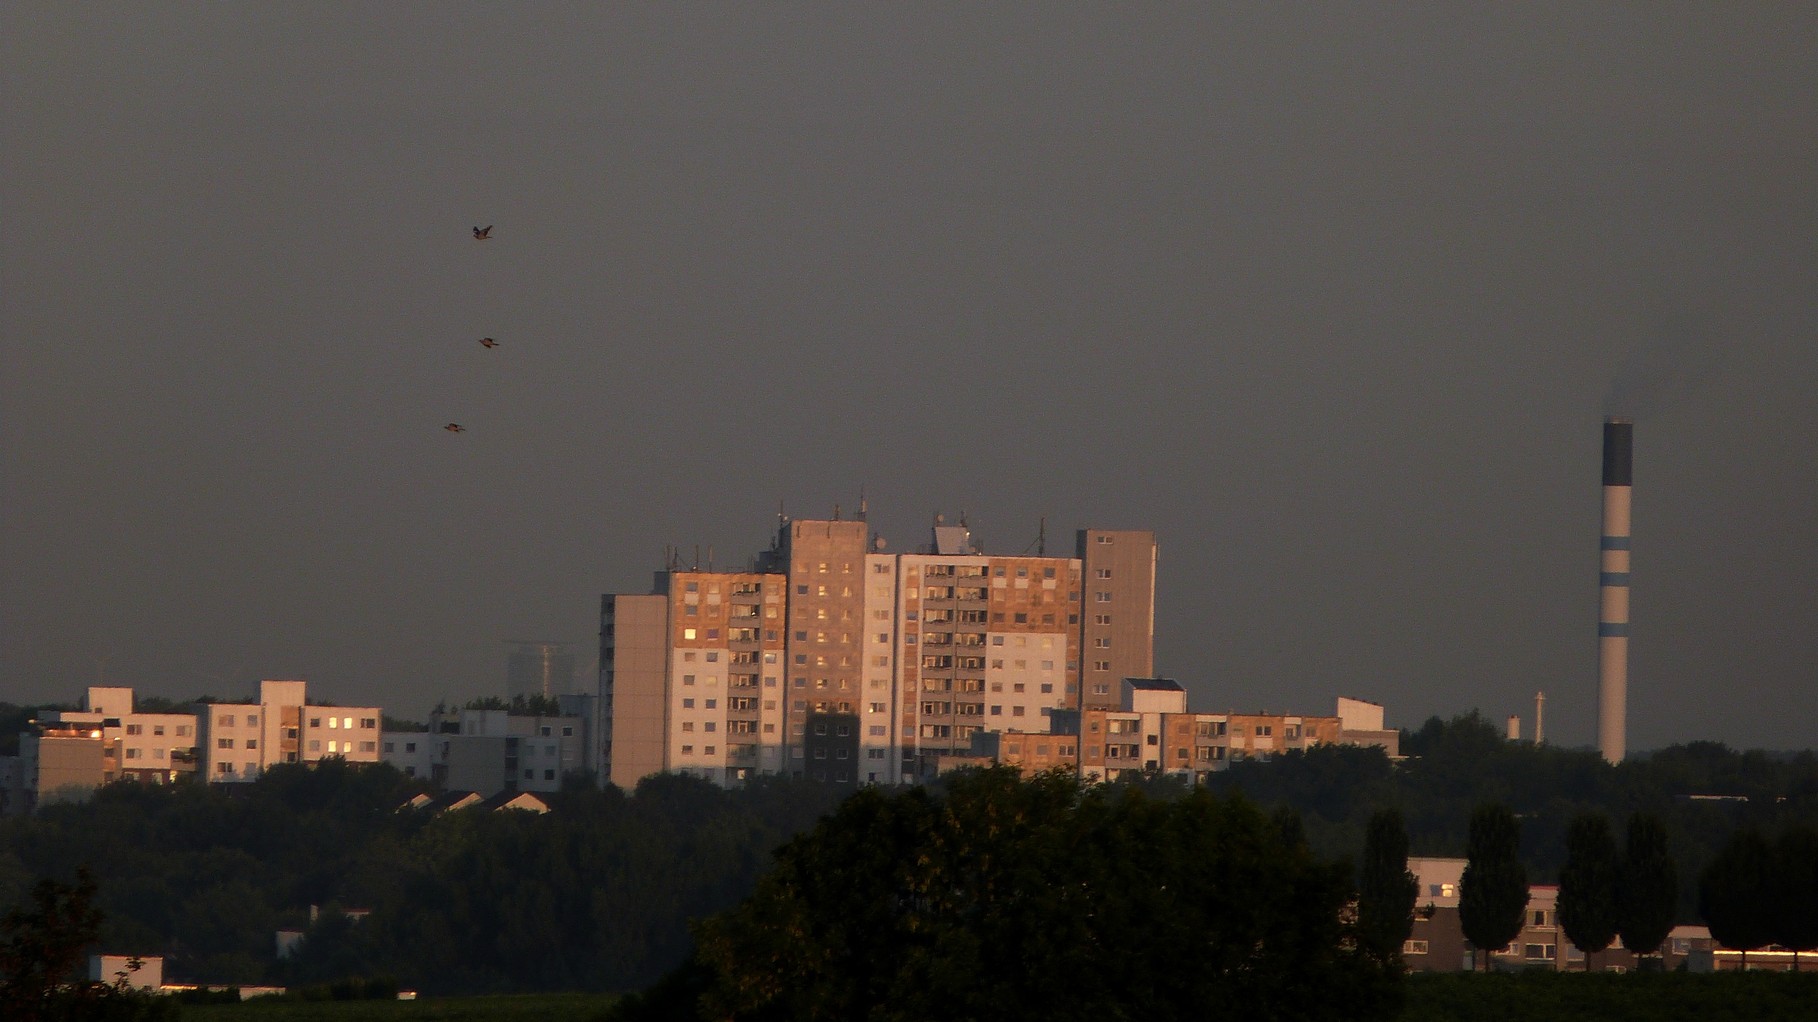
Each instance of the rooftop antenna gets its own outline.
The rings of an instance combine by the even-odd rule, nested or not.
[[[833,521],[841,521],[841,505],[836,502],[833,509]]]
[[[865,487],[861,484],[859,495],[859,500],[857,520],[862,521],[867,520],[868,510],[868,505],[865,492]]]

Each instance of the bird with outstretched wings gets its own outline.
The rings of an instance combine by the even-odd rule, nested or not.
[[[476,240],[488,240],[493,226],[489,225],[483,228],[476,225],[473,228],[473,235]]]

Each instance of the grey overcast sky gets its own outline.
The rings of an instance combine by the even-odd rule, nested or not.
[[[313,695],[420,719],[438,701],[504,693],[505,638],[572,640],[590,684],[601,593],[645,591],[668,543],[736,567],[768,543],[778,511],[819,518],[868,494],[875,528],[899,551],[921,544],[934,511],[965,512],[988,553],[1023,552],[1046,515],[1053,550],[1081,527],[1154,528],[1161,546],[1156,662],[1201,708],[1330,713],[1336,694],[1378,700],[1398,727],[1473,709],[1527,720],[1544,688],[1549,740],[1594,741],[1601,417],[1612,402],[1636,417],[1631,750],[1705,738],[1767,749],[1818,745],[1818,5],[1796,3],[978,4],[14,3],[0,5],[0,428],[0,700],[70,700],[99,679],[171,698],[252,693],[261,677],[305,677]]]

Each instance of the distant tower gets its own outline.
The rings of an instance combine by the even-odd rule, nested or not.
[[[1609,763],[1619,763],[1626,756],[1626,701],[1628,674],[1628,644],[1630,613],[1630,567],[1632,463],[1632,424],[1628,419],[1606,418],[1603,428],[1603,500],[1600,583],[1598,738],[1600,752]]]
[[[507,666],[507,687],[509,696],[553,698],[571,693],[576,659],[568,642],[521,640],[506,640],[510,648]]]
[[[1534,745],[1544,744],[1544,709],[1545,695],[1544,691],[1536,692],[1535,701],[1535,720]]]

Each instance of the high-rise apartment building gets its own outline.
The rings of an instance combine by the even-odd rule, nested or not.
[[[1122,679],[1154,677],[1153,656],[1157,546],[1152,531],[1086,529],[1077,534],[1077,556],[1083,569],[1080,640],[1082,708],[1114,709],[1120,704]]]
[[[601,652],[599,682],[600,760],[597,768],[602,782],[612,782],[628,789],[640,778],[669,769],[666,756],[668,717],[669,622],[666,572],[658,574],[658,592],[646,595],[607,595],[602,598]]]
[[[1085,642],[1097,641],[1105,680],[1126,669],[1152,668],[1154,541],[1150,532],[1082,532],[1083,557],[988,556],[974,544],[969,528],[937,520],[930,545],[918,553],[888,554],[863,521],[783,519],[773,545],[745,572],[673,570],[658,573],[653,595],[603,597],[600,682],[604,778],[627,788],[651,773],[675,769],[727,784],[760,773],[793,774],[844,784],[908,782],[934,775],[941,757],[966,754],[976,734],[999,730],[1046,730],[1049,714],[1080,707]],[[1083,624],[1089,565],[1102,571],[1095,592],[1105,593],[1106,624],[1088,632]]]

